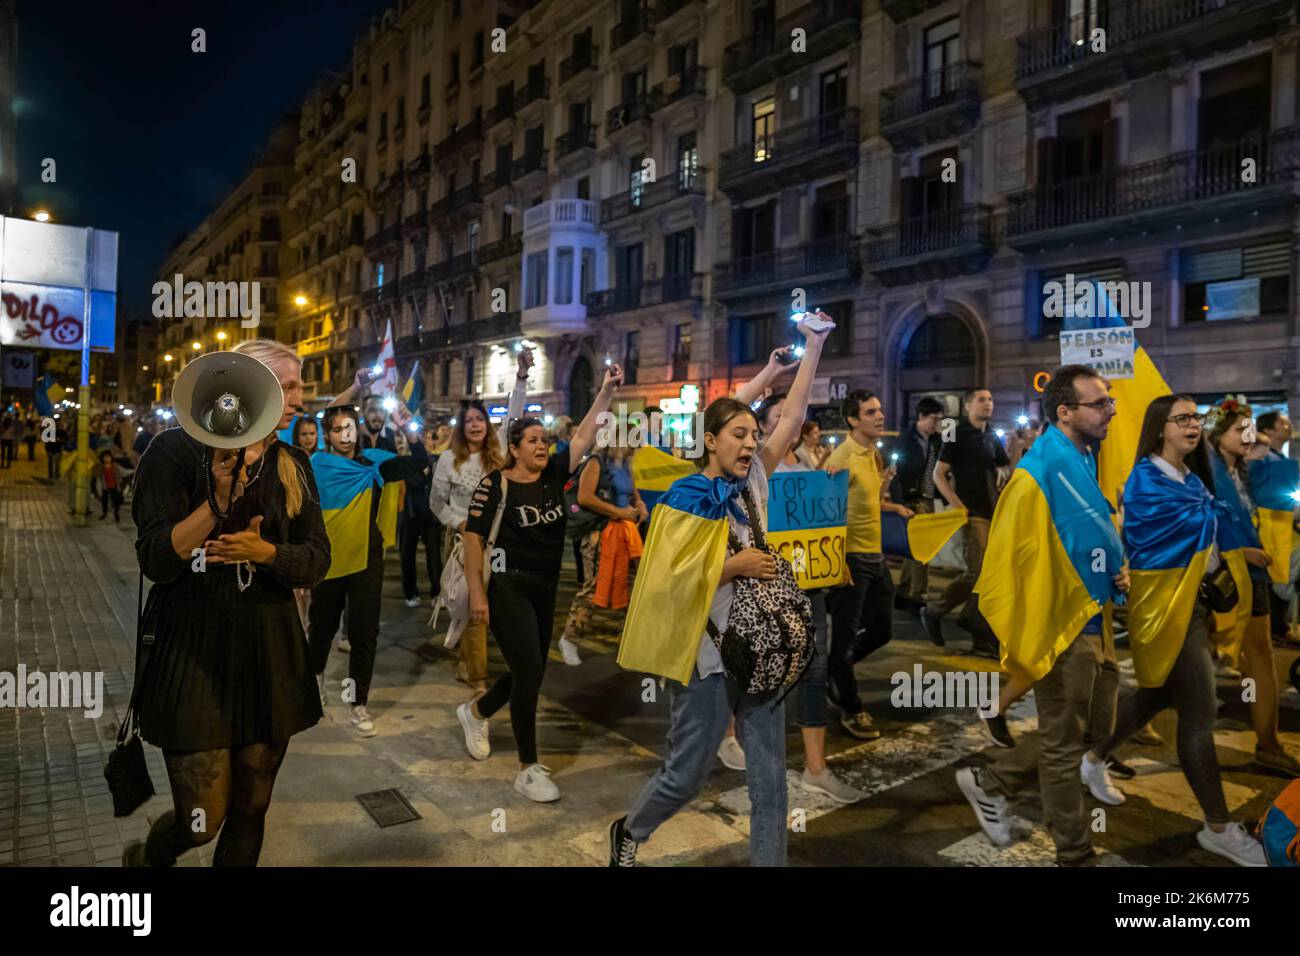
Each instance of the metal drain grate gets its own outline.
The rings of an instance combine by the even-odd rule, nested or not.
[[[420,819],[420,815],[398,789],[387,789],[359,795],[355,797],[379,827],[383,828]]]

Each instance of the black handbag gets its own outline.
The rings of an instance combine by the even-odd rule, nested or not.
[[[1237,605],[1239,596],[1235,580],[1226,564],[1222,564],[1217,571],[1204,577],[1200,591],[1201,598],[1210,610],[1217,613],[1225,613],[1233,610]]]
[[[156,791],[149,774],[139,733],[136,703],[144,667],[155,638],[154,633],[145,633],[143,609],[143,575],[141,575],[138,594],[136,664],[131,698],[117,736],[116,745],[107,762],[104,772],[112,797],[115,817],[127,817],[154,795]]]

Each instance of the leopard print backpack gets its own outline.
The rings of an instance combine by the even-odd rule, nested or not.
[[[747,577],[735,578],[734,597],[725,632],[720,633],[710,618],[707,623],[708,633],[719,651],[725,670],[745,694],[761,694],[790,688],[795,684],[811,660],[814,651],[811,603],[796,582],[791,565],[768,546],[750,490],[746,486],[741,493],[756,548],[767,551],[776,557],[776,576],[770,580]],[[728,524],[729,556],[743,548]]]

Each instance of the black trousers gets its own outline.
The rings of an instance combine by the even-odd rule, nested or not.
[[[479,713],[486,719],[508,703],[510,707],[510,717],[520,763],[527,764],[537,763],[536,724],[537,704],[548,654],[554,619],[557,577],[527,572],[495,573],[488,584],[489,627],[506,660],[508,669],[477,702]]]
[[[111,503],[115,519],[118,517],[123,500],[122,492],[114,488],[115,489],[105,489],[100,493],[101,515],[106,517]]]
[[[831,615],[831,640],[828,663],[828,678],[834,686],[840,707],[847,716],[864,710],[853,669],[856,663],[891,640],[894,587],[888,568],[880,556],[849,552],[847,559],[852,584],[832,590],[827,602]]]
[[[399,532],[400,565],[403,596],[408,599],[419,596],[417,573],[417,555],[418,545],[423,542],[425,549],[425,565],[430,584],[430,597],[437,597],[440,591],[440,578],[442,571],[442,527],[431,511],[420,515],[404,515]]]
[[[332,642],[346,603],[348,638],[352,648],[349,663],[349,677],[354,683],[355,697],[350,703],[365,706],[373,674],[376,651],[384,566],[382,549],[371,549],[366,569],[352,574],[324,581],[313,588],[309,617],[309,663],[317,676],[324,672]]]
[[[14,439],[4,439],[0,441],[0,463],[5,467],[9,467],[16,458],[16,449]]]

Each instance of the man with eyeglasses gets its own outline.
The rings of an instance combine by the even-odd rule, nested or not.
[[[1046,827],[1055,844],[1059,866],[1085,865],[1095,858],[1082,790],[1086,782],[1084,756],[1091,744],[1108,739],[1114,728],[1119,678],[1113,643],[1103,632],[1101,609],[1129,590],[1123,548],[1097,481],[1097,467],[1092,449],[1105,439],[1116,410],[1107,382],[1087,366],[1073,365],[1058,369],[1045,390],[1043,404],[1052,425],[1019,464],[991,530],[989,560],[976,588],[1003,648],[1002,663],[1015,683],[1035,687],[1039,733],[1025,737],[983,769],[963,768],[956,779],[990,841],[1001,847],[1012,840],[1007,817],[1008,798],[1026,786],[1037,770]]]
[[[962,421],[958,424],[952,441],[944,441],[933,471],[934,486],[953,508],[966,508],[968,519],[963,529],[963,553],[966,569],[948,585],[937,601],[922,606],[920,616],[923,627],[933,644],[944,646],[941,619],[959,606],[965,605],[959,623],[972,634],[971,655],[997,660],[999,648],[978,614],[977,601],[972,592],[981,569],[991,521],[998,495],[998,469],[1011,464],[1004,448],[989,426],[995,406],[990,389],[977,386],[964,395]]]

